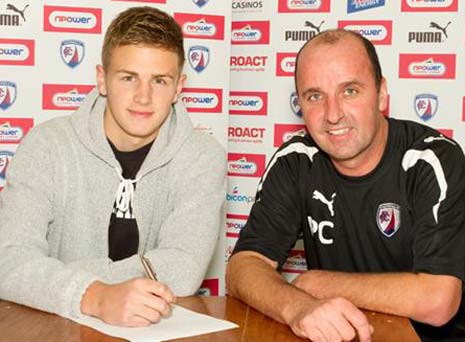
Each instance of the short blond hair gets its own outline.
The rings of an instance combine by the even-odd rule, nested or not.
[[[172,16],[156,8],[147,6],[141,7],[132,7],[122,12],[112,21],[105,34],[102,50],[102,63],[104,68],[107,68],[110,62],[111,52],[115,47],[127,45],[146,45],[165,49],[176,53],[178,57],[180,69],[182,69],[185,60],[183,42],[183,37],[181,28]]]

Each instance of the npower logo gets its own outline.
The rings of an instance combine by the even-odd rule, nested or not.
[[[276,75],[279,76],[294,76],[295,67],[296,61],[296,53],[277,53],[276,64]]]
[[[4,143],[7,144],[18,144],[24,137],[33,126],[33,118],[0,118],[0,144]]]
[[[330,0],[279,0],[278,5],[278,12],[286,13],[293,12],[307,13],[316,12],[330,12]]]
[[[266,163],[266,159],[265,155],[253,154],[246,154],[228,153],[228,176],[253,177],[261,177],[265,169]]]
[[[222,113],[222,89],[193,88],[183,88],[182,92],[180,97],[186,107],[188,112],[197,113]]]
[[[255,44],[253,45],[269,44],[270,34],[270,25],[269,21],[242,21],[240,22],[232,22],[232,27],[231,40],[232,44],[236,45],[240,45]]]
[[[392,21],[388,20],[347,20],[345,21],[338,21],[338,28],[339,28],[358,33],[376,45],[392,45]]]
[[[226,219],[226,233],[227,237],[239,237],[239,233],[244,227],[247,221],[249,215],[245,215],[233,214],[228,213]]]
[[[456,55],[452,54],[400,54],[399,59],[399,78],[416,78],[439,79],[455,79]]]
[[[306,126],[302,124],[275,124],[274,129],[274,147],[280,147],[284,143],[288,141],[295,136],[304,136],[306,133]]]
[[[35,40],[17,39],[0,39],[0,65],[20,65],[33,66],[35,57]]]
[[[290,273],[303,273],[307,270],[307,266],[305,256],[305,252],[302,250],[291,250],[287,259],[284,263],[282,269],[283,272]]]
[[[224,40],[224,16],[208,15],[197,14],[175,13],[174,16],[175,19],[181,27],[183,32],[184,37],[189,38],[205,39],[220,40]]]
[[[64,7],[58,6],[44,6],[44,31],[55,32],[91,33],[100,34],[102,30],[102,10],[99,8]]]
[[[458,0],[402,0],[401,11],[406,12],[458,12]]]
[[[74,110],[78,108],[83,102],[88,94],[95,86],[91,85],[83,85],[61,84],[43,84],[42,109],[49,110]]]
[[[267,115],[268,99],[268,94],[265,92],[259,92],[237,91],[231,91],[229,99],[229,115]]]

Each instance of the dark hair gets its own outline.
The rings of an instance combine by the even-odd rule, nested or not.
[[[378,92],[379,92],[381,85],[382,79],[383,77],[378,55],[374,46],[370,41],[361,35],[355,32],[341,29],[333,29],[331,30],[325,30],[309,39],[300,49],[297,55],[295,65],[295,73],[294,77],[296,89],[297,91],[297,66],[300,54],[305,47],[312,42],[315,44],[327,44],[331,45],[336,43],[341,40],[342,37],[351,36],[357,39],[362,43],[364,47],[371,65],[376,87]]]
[[[180,68],[185,62],[182,30],[172,16],[154,7],[145,6],[143,7],[132,7],[122,12],[112,21],[105,34],[102,51],[102,63],[104,68],[108,67],[110,60],[112,49],[119,46],[130,45],[145,45],[157,47],[172,51],[178,55]]]

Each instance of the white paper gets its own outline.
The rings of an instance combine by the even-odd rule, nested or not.
[[[121,338],[134,342],[154,342],[187,337],[235,328],[239,327],[234,323],[194,312],[177,305],[172,305],[172,313],[170,317],[162,319],[159,323],[145,327],[137,328],[131,328],[109,325],[98,319],[88,316],[78,319],[73,318],[71,319],[80,324],[85,325],[110,336]]]

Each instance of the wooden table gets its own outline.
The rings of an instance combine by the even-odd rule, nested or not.
[[[214,342],[237,342],[241,341],[254,342],[291,342],[306,341],[295,336],[289,328],[268,318],[239,301],[231,297],[187,297],[179,299],[178,304],[195,311],[231,321],[238,324],[240,328],[182,339],[172,340],[179,342],[199,342],[203,341]],[[107,336],[92,329],[56,315],[43,312],[9,302],[0,300],[0,342],[86,342],[118,342],[123,340]],[[395,341],[410,342],[416,342],[420,341],[408,319],[379,313],[365,312],[375,330],[372,342],[390,342]]]

